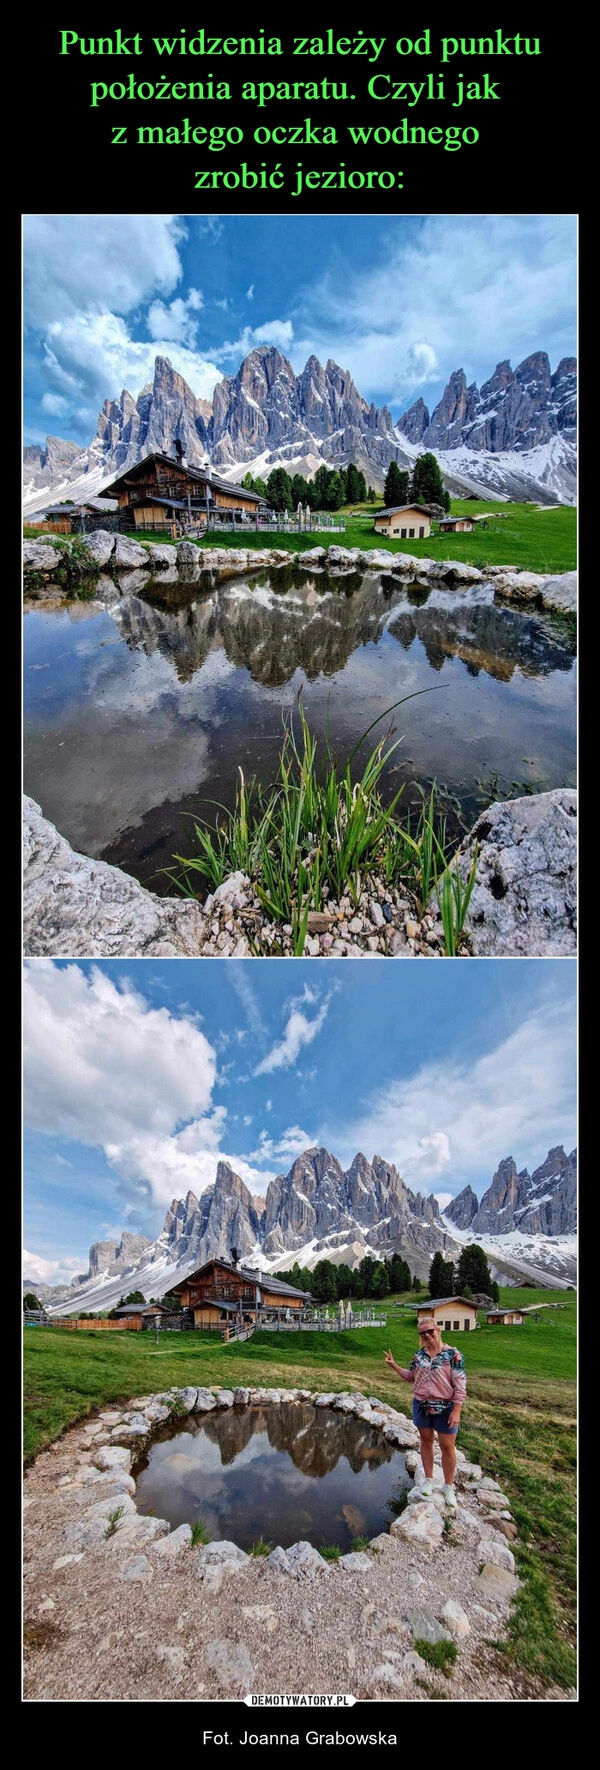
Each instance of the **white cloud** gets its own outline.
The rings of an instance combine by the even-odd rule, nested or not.
[[[128,982],[120,988],[98,968],[87,977],[77,964],[61,969],[48,960],[36,960],[26,965],[24,983],[24,1053],[27,1120],[34,1128],[104,1147],[109,1143],[126,1144],[143,1132],[159,1136],[173,1133],[182,1120],[205,1113],[210,1106],[216,1071],[216,1055],[203,1032],[188,1019],[178,1019],[165,1008],[151,1008]]]
[[[451,1202],[453,1195],[448,1192],[435,1192],[434,1195],[439,1205],[440,1211],[445,1211],[447,1205]]]
[[[65,396],[69,409],[83,400],[83,411],[78,415],[89,429],[95,423],[99,406],[106,397],[117,397],[124,386],[135,398],[147,382],[153,379],[155,355],[167,356],[176,370],[187,380],[196,397],[211,398],[222,373],[215,363],[169,335],[146,341],[133,339],[125,319],[112,312],[81,312],[55,319],[47,328],[44,343],[46,377],[52,393]]]
[[[53,1159],[56,1164],[62,1167],[69,1168],[73,1168],[73,1163],[59,1154],[55,1154]]]
[[[264,1129],[260,1134],[257,1148],[250,1153],[250,1161],[258,1161],[288,1159],[291,1163],[308,1148],[313,1146],[313,1140],[308,1133],[298,1126],[294,1125],[287,1128],[279,1139],[272,1139]]]
[[[285,352],[289,350],[294,334],[292,321],[275,318],[255,328],[244,326],[237,339],[225,343],[214,353],[220,362],[231,357],[242,358],[258,345],[267,344],[275,346]]]
[[[61,416],[69,411],[69,402],[63,395],[46,392],[42,397],[41,404],[43,411],[53,416]]]
[[[147,316],[146,323],[152,339],[179,343],[193,349],[196,343],[198,322],[194,317],[204,306],[202,292],[192,287],[185,298],[177,297],[168,305],[157,299],[151,304]]]
[[[80,1272],[82,1268],[81,1259],[69,1257],[49,1260],[23,1249],[23,1275],[25,1280],[31,1279],[40,1283],[68,1283],[71,1277]]]
[[[218,1160],[227,1159],[251,1190],[264,1188],[272,1176],[261,1167],[222,1148],[227,1119],[226,1108],[211,1104],[216,1078],[216,1052],[192,1017],[178,1017],[165,1007],[150,1007],[128,980],[120,987],[98,968],[87,976],[76,963],[63,969],[46,960],[34,960],[26,965],[24,983],[25,1116],[32,1129],[100,1148],[118,1177],[120,1191],[131,1210],[144,1202],[159,1208],[192,1189],[198,1194],[214,1182]]]
[[[510,355],[513,365],[534,348],[546,348],[555,359],[572,348],[576,272],[574,218],[567,215],[427,216],[416,231],[392,230],[375,264],[354,264],[326,272],[317,283],[302,288],[302,311],[296,316],[294,362],[298,370],[312,351],[322,359],[333,352],[340,363],[349,365],[359,388],[372,396],[402,401],[430,382],[463,365],[468,380],[490,374],[497,360]]]
[[[126,313],[156,293],[165,296],[172,292],[183,274],[179,248],[188,231],[183,217],[165,214],[151,215],[113,214],[107,215],[31,214],[24,216],[24,295],[26,324],[42,329],[62,315],[82,310]]]
[[[249,301],[253,300],[254,296],[254,284],[251,284],[246,292],[246,297]]]
[[[242,1005],[250,1032],[257,1038],[266,1038],[266,1029],[261,1012],[259,1000],[246,967],[239,964],[227,969],[227,976]]]
[[[300,1001],[291,1003],[286,1025],[282,1036],[260,1062],[254,1071],[254,1075],[269,1074],[283,1068],[288,1068],[294,1065],[301,1050],[311,1044],[321,1029],[327,1016],[331,999],[331,992],[325,999],[315,1016],[311,1020],[304,1011]],[[306,994],[301,1000],[314,1000],[314,995]]]
[[[329,1126],[320,1133],[318,1140],[335,1149],[342,1162],[351,1160],[357,1149],[378,1153],[396,1164],[408,1184],[422,1187],[442,1174],[455,1195],[468,1180],[481,1194],[501,1158],[513,1154],[518,1166],[540,1163],[549,1147],[574,1137],[574,1051],[572,1022],[562,1006],[546,1005],[530,1015],[492,1050],[469,1061],[446,1060],[422,1065],[413,1075],[394,1082],[375,1094],[361,1113],[336,1128]]]

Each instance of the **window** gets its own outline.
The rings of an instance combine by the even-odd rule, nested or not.
[[[447,1332],[451,1330],[451,1321],[449,1320],[445,1320],[444,1323],[444,1328]]]
[[[409,528],[408,534],[409,538],[414,538],[414,534],[415,534],[414,528]]]
[[[470,1329],[470,1318],[465,1318],[463,1324],[465,1332]]]
[[[454,1320],[452,1326],[453,1324],[453,1330],[455,1331],[459,1329],[460,1329],[460,1321],[458,1320]]]
[[[401,538],[406,538],[407,534],[407,529],[402,527],[401,532]]]
[[[423,538],[425,533],[424,525],[419,528],[419,538]]]

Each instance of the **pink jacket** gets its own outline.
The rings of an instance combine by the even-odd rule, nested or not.
[[[463,1356],[458,1349],[445,1345],[432,1357],[422,1348],[415,1354],[408,1369],[408,1380],[413,1383],[415,1398],[423,1403],[430,1402],[462,1404],[466,1396],[467,1386]]]

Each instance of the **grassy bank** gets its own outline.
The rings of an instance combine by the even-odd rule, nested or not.
[[[524,1583],[513,1610],[502,1658],[547,1682],[567,1687],[574,1683],[575,1573],[575,1295],[562,1293],[562,1310],[543,1310],[541,1320],[515,1328],[481,1326],[473,1337],[456,1336],[465,1352],[470,1387],[459,1442],[506,1490],[519,1531],[517,1558]],[[390,1344],[399,1363],[408,1363],[416,1344],[415,1323],[385,1300],[388,1327],[330,1334],[258,1332],[249,1342],[227,1345],[211,1333],[159,1334],[107,1334],[46,1328],[25,1330],[25,1453],[28,1461],[72,1423],[109,1402],[124,1402],[137,1394],[193,1383],[215,1386],[255,1385],[358,1390],[376,1395],[409,1413],[411,1392],[386,1367],[382,1354]],[[557,1292],[502,1291],[502,1302],[557,1301]]]
[[[489,515],[486,526],[478,522],[472,534],[432,535],[426,540],[387,540],[374,532],[373,517],[377,506],[366,506],[357,514],[343,512],[347,525],[343,534],[263,534],[242,530],[237,534],[211,532],[198,546],[253,547],[282,547],[293,553],[304,551],[316,545],[339,545],[364,551],[375,549],[437,559],[454,559],[483,568],[490,565],[505,565],[510,568],[552,575],[576,569],[577,512],[573,507],[555,506],[542,510],[530,504],[471,501],[467,504],[455,500],[450,503],[452,514]]]
[[[201,548],[221,547],[254,549],[281,548],[294,554],[318,545],[339,545],[366,551],[374,548],[392,553],[408,553],[415,556],[457,560],[483,568],[490,565],[505,565],[513,569],[527,569],[542,574],[552,575],[575,569],[577,520],[576,508],[559,505],[540,510],[535,504],[451,500],[451,514],[488,515],[487,525],[477,523],[473,534],[433,535],[427,540],[388,540],[376,534],[373,527],[373,517],[382,500],[378,504],[339,513],[345,518],[345,533],[311,534],[263,532],[242,528],[233,533],[213,530],[196,544]],[[25,524],[24,538],[44,540],[58,539]],[[151,540],[172,542],[170,530],[152,536]],[[149,544],[151,539],[140,533],[136,538]]]

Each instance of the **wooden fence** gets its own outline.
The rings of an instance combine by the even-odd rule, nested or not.
[[[100,1330],[141,1331],[142,1327],[141,1318],[131,1318],[124,1320],[120,1320],[104,1318],[84,1319],[62,1318],[55,1318],[49,1325],[66,1329],[74,1330],[78,1329],[95,1331]]]

